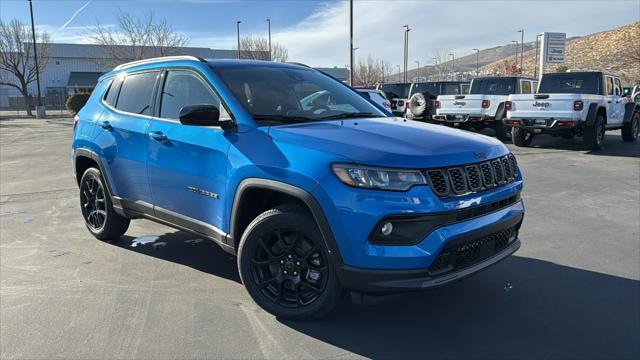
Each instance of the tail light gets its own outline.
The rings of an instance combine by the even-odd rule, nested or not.
[[[436,109],[440,109],[441,105],[440,101],[436,100],[435,102],[434,100],[434,105]]]
[[[486,109],[490,107],[490,101],[488,100],[482,100],[481,108]]]
[[[573,127],[575,126],[575,122],[571,121],[558,121],[556,124],[556,126],[563,127]]]
[[[505,120],[505,124],[507,125],[514,126],[519,126],[521,124],[520,120]]]
[[[410,103],[411,105],[410,101],[406,101],[406,103],[405,104],[407,109],[409,109],[411,107]]]
[[[513,106],[511,101],[506,101],[505,104],[505,110],[510,111],[512,110]]]
[[[79,120],[79,116],[77,115],[75,115],[73,119],[73,130],[74,132],[76,128]]]
[[[573,110],[576,111],[582,111],[584,106],[584,104],[582,100],[577,100],[573,102]]]

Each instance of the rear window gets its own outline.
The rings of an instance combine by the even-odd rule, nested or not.
[[[504,95],[516,94],[517,79],[513,78],[489,78],[483,79],[481,78],[472,80],[470,94]]]
[[[440,93],[439,84],[437,83],[414,83],[413,87],[411,88],[411,92],[409,95],[409,97],[416,93],[423,92],[427,92],[434,98],[441,94]]]
[[[567,93],[590,94],[600,94],[600,82],[601,76],[596,73],[561,73],[559,74],[546,74],[543,76],[538,89],[538,93]]]
[[[407,99],[409,96],[409,92],[411,84],[383,84],[378,89],[386,93],[388,98],[396,98]]]
[[[158,73],[156,70],[152,72],[135,73],[127,75],[122,85],[120,90],[116,107],[119,110],[126,112],[135,114],[148,115],[151,113],[150,104],[152,94]]]
[[[460,84],[443,84],[442,88],[442,92],[441,95],[457,95],[461,94],[460,88]]]

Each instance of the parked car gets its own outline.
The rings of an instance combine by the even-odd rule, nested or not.
[[[486,128],[491,128],[495,130],[497,138],[503,141],[510,138],[510,129],[503,124],[502,120],[506,114],[504,104],[510,94],[529,94],[534,93],[537,86],[537,80],[521,77],[485,77],[472,80],[469,95],[439,95],[435,103],[436,113],[433,119],[446,125],[468,129],[472,128],[478,130]]]
[[[616,75],[602,72],[567,72],[565,73],[547,73],[542,76],[537,94],[521,95],[511,95],[506,105],[507,113],[505,124],[512,127],[513,143],[518,146],[529,146],[536,135],[547,134],[565,138],[582,137],[588,149],[595,150],[602,148],[606,130],[622,129],[622,139],[627,142],[636,142],[640,127],[640,104],[629,101],[623,94],[620,78]]]
[[[356,88],[356,92],[357,90],[364,98],[368,99],[382,107],[390,111],[391,111],[391,102],[385,97],[384,93],[380,90],[370,89]]]
[[[346,85],[318,71],[301,65],[247,60],[209,60],[180,56],[126,63],[101,77],[89,100],[76,117],[73,128],[72,163],[79,189],[81,212],[89,232],[101,240],[116,240],[127,231],[131,219],[146,218],[211,240],[237,258],[240,279],[255,302],[271,314],[288,319],[309,319],[324,315],[336,306],[344,289],[364,293],[384,293],[424,289],[445,284],[477,272],[509,256],[519,248],[518,233],[525,213],[520,194],[524,183],[515,158],[500,141],[438,126],[390,117]]]
[[[409,91],[412,83],[389,83],[387,84],[379,84],[376,89],[382,91],[390,102],[391,110],[394,115],[403,117],[409,104],[408,97],[409,99]]]
[[[409,92],[410,106],[406,112],[406,118],[418,121],[432,122],[432,117],[435,113],[435,104],[436,100],[439,95],[463,95],[469,93],[470,83],[458,81],[438,81],[434,82],[418,82],[412,84]]]

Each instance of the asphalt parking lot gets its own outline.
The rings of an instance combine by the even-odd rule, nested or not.
[[[624,144],[617,132],[608,133],[604,150],[593,154],[583,150],[581,140],[535,139],[535,148],[512,148],[524,172],[527,213],[520,237],[524,245],[514,256],[483,272],[449,286],[418,293],[371,298],[353,303],[347,299],[328,317],[316,322],[279,321],[256,306],[240,284],[234,259],[215,246],[192,235],[143,220],[134,221],[125,237],[112,243],[96,241],[83,226],[76,188],[68,162],[72,128],[68,119],[34,120],[0,119],[0,359],[21,358],[293,358],[556,358],[637,359],[640,354],[640,143]]]

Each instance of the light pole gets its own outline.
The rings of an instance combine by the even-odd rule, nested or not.
[[[472,50],[476,51],[476,76],[479,76],[479,56],[480,50],[478,49],[474,49]]]
[[[405,25],[403,26],[405,29],[404,34],[404,38],[405,42],[404,43],[404,82],[406,83],[408,79],[407,80],[408,60],[408,51],[409,43],[408,45],[409,40],[408,35],[410,30],[409,25]]]
[[[434,71],[436,75],[436,80],[439,80],[439,76],[438,61],[438,57],[434,57],[432,58],[434,61]]]
[[[398,67],[398,82],[401,82],[401,65],[397,64],[399,65],[395,65]]]
[[[353,86],[354,62],[354,58],[353,57],[354,53],[353,46],[353,0],[350,0],[349,5],[349,15],[350,41],[350,86]]]
[[[455,55],[452,53],[450,53],[449,56],[451,56],[452,65],[451,70],[451,74],[452,80],[455,72]]]
[[[33,43],[34,57],[34,62],[36,69],[36,82],[37,88],[36,111],[36,117],[40,119],[40,113],[38,112],[38,108],[41,104],[41,94],[39,74],[39,69],[37,55],[36,37],[35,32],[33,13],[32,1],[30,0],[29,1],[31,21],[31,26]]]
[[[511,42],[515,44],[515,64],[517,70],[518,64],[518,41],[516,40]]]
[[[523,72],[523,66],[524,48],[524,30],[522,29],[523,30],[518,30],[519,33],[521,33],[521,44],[520,61],[520,74],[524,73]]]
[[[417,60],[414,62],[417,64],[416,75],[418,77],[420,77],[420,62],[421,61]]]
[[[541,34],[537,34],[536,37],[536,45],[535,54],[534,73],[534,78],[537,78],[538,57],[539,47],[539,39],[541,36]]]
[[[268,26],[268,45],[269,56],[268,58],[270,62],[272,60],[272,56],[271,37],[271,19],[269,18],[267,18]]]
[[[239,59],[241,58],[240,51],[241,53],[240,46],[240,37],[239,26],[241,22],[242,21],[238,21],[236,22],[237,28],[237,59]]]
[[[356,52],[359,48],[358,47],[354,47],[353,49],[352,56],[354,66],[351,73],[352,75],[352,82],[351,86],[355,85],[356,81],[356,72],[355,68],[356,60]]]

